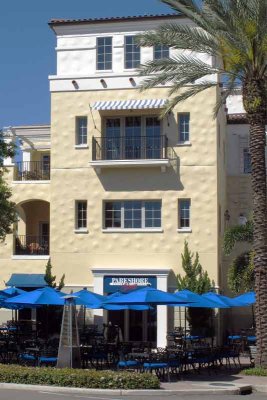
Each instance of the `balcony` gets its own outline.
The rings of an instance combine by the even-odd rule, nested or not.
[[[14,255],[17,256],[45,256],[49,255],[49,236],[44,236],[24,235],[15,235],[14,238]]]
[[[25,162],[19,162],[15,164],[14,171],[14,181],[46,181],[50,180],[50,164],[49,162],[37,161],[29,161]]]
[[[159,136],[135,136],[93,137],[92,142],[92,160],[91,165],[98,169],[112,167],[150,167],[157,166],[164,168],[169,165],[169,161],[167,154],[168,141],[166,135]]]

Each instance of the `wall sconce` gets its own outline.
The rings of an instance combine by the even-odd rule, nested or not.
[[[105,89],[107,87],[107,83],[106,82],[104,79],[100,79],[100,82]]]
[[[76,80],[72,80],[72,83],[74,87],[76,90],[79,89],[79,86]]]
[[[136,82],[135,82],[134,78],[130,77],[129,80],[131,84],[131,85],[135,87],[136,86]]]

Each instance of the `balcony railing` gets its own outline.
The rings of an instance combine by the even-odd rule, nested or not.
[[[16,163],[14,173],[14,180],[19,181],[45,180],[50,180],[50,163],[46,162],[38,161],[30,161],[28,162],[20,162]]]
[[[146,159],[144,160],[162,159],[162,160],[167,158],[167,144],[168,144],[166,135],[159,136],[116,136],[112,138],[104,137],[93,137],[92,142],[92,157],[93,161],[110,160],[131,160]]]
[[[15,243],[14,248],[14,255],[49,255],[49,236],[43,236],[23,235],[15,235],[14,240]]]

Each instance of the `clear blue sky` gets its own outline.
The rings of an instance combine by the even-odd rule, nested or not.
[[[46,23],[52,18],[82,18],[114,16],[137,15],[147,13],[165,13],[173,11],[158,0],[99,0],[95,1],[91,0],[8,0],[1,1],[0,24],[0,45],[1,53],[0,68],[1,72],[0,79],[0,127],[13,125],[39,124],[50,123],[50,106],[48,80],[48,75],[54,74],[56,69],[55,36]]]

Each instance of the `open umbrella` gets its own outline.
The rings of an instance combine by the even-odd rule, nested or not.
[[[3,298],[7,298],[16,296],[21,294],[25,294],[27,292],[23,290],[15,287],[8,287],[8,288],[1,290],[0,291],[0,300],[3,296]]]
[[[19,295],[9,299],[5,300],[4,304],[11,305],[11,304],[18,305],[22,305],[25,307],[33,308],[34,307],[44,305],[64,305],[65,299],[63,298],[64,294],[50,287],[45,287],[40,289],[39,289]]]
[[[238,306],[237,303],[239,303],[232,300],[234,299],[229,298],[229,297],[212,292],[209,292],[204,294],[203,293],[202,297],[211,301],[215,303],[217,305],[213,308],[229,308],[233,307]]]
[[[176,295],[183,296],[188,303],[186,306],[190,308],[190,307],[199,308],[218,308],[218,307],[217,303],[213,300],[208,298],[206,298],[200,295],[190,291],[186,289],[185,289],[178,292],[175,292],[174,295]],[[228,306],[226,306],[222,308],[226,308]],[[174,304],[174,306],[178,306],[176,305]]]
[[[242,306],[247,306],[255,304],[256,301],[255,292],[247,292],[232,299],[240,304],[244,305]]]
[[[116,292],[106,297],[106,302],[102,303],[100,308],[103,308],[107,310],[131,310],[135,310],[140,311],[147,310],[151,307],[149,305],[125,304],[109,304],[105,303],[108,302],[115,299],[115,301],[118,297],[125,296],[125,293],[120,292]]]
[[[73,293],[73,297],[76,298],[77,302],[76,303],[77,305],[81,301],[85,304],[83,305],[89,308],[98,308],[94,306],[96,306],[102,303],[106,298],[107,297],[90,291],[85,288],[77,292]]]
[[[128,293],[120,296],[115,296],[106,300],[102,305],[105,306],[110,304],[123,305],[146,305],[150,306],[163,305],[167,305],[186,304],[187,302],[184,296],[176,295],[153,288],[147,286],[141,288],[135,289]]]

